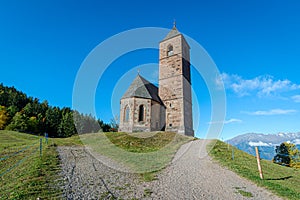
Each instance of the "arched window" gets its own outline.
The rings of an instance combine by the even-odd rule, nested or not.
[[[169,56],[173,55],[173,46],[171,45],[169,45],[167,51],[167,55]]]
[[[139,108],[139,122],[144,121],[144,105],[140,105]]]
[[[129,120],[130,109],[129,106],[126,106],[124,116],[124,121],[126,122],[130,121]]]

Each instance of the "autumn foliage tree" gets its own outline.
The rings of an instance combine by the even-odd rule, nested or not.
[[[285,142],[275,148],[276,154],[273,159],[273,162],[279,164],[292,167],[296,167],[299,168],[300,166],[300,153],[299,149],[297,149],[296,145],[289,142]]]
[[[9,117],[6,109],[5,106],[1,106],[0,104],[0,130],[5,128],[6,125],[8,121]]]
[[[286,143],[287,149],[288,147],[288,151],[290,158],[290,166],[296,168],[300,168],[300,152],[298,148],[297,148],[295,144],[291,143]]]

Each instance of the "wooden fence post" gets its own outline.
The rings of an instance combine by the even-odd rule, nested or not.
[[[255,147],[257,161],[258,169],[260,174],[260,178],[263,179],[263,174],[260,161],[260,155],[259,154],[258,147]]]

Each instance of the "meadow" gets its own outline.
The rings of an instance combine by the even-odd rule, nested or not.
[[[89,148],[124,165],[133,171],[141,175],[141,180],[150,181],[155,178],[155,173],[165,167],[169,163],[180,146],[185,143],[194,139],[194,138],[179,135],[172,133],[159,132],[158,134],[154,133],[135,133],[131,134],[119,133],[97,133],[78,135],[67,138],[49,138],[47,144],[44,137],[40,137],[28,134],[11,131],[0,130],[0,199],[34,199],[39,198],[53,199],[60,198],[62,193],[58,186],[62,184],[61,176],[59,178],[60,162],[56,146],[69,146],[84,145]],[[42,153],[40,156],[40,138],[42,138]]]
[[[61,184],[60,178],[58,175],[60,168],[60,163],[56,148],[57,144],[62,145],[81,145],[78,136],[62,139],[55,139],[49,138],[47,145],[45,139],[45,138],[13,131],[0,130],[0,199],[36,199],[39,197],[49,199],[59,198],[62,191],[56,186]],[[40,154],[40,138],[42,138],[42,154]]]
[[[276,194],[284,198],[293,200],[300,199],[300,173],[299,169],[292,168],[275,164],[271,161],[261,160],[261,164],[264,177],[263,181],[260,178],[257,165],[256,157],[246,153],[232,146],[220,141],[215,141],[214,146],[209,146],[206,148],[210,149],[210,155],[222,165],[236,173],[241,176],[257,184],[258,186],[266,188]]]
[[[152,181],[155,177],[155,173],[166,167],[171,161],[176,152],[182,144],[186,143],[194,139],[193,137],[189,137],[173,133],[166,132],[138,133],[130,133],[132,134],[110,132],[105,134],[99,133],[81,135],[81,138],[86,147],[90,148],[93,151],[116,161],[129,169],[128,171],[141,174],[145,181]]]
[[[11,131],[0,131],[0,199],[34,199],[39,198],[54,199],[61,198],[62,190],[57,187],[64,183],[59,176],[60,166],[60,162],[58,154],[56,150],[56,146],[80,146],[84,145],[91,150],[100,153],[104,156],[112,159],[118,163],[122,164],[137,173],[141,174],[142,180],[149,181],[155,179],[155,174],[170,163],[174,155],[180,146],[185,143],[195,139],[195,138],[165,132],[155,133],[134,133],[130,134],[122,133],[96,133],[73,136],[68,138],[49,138],[46,145],[45,138],[27,134]],[[263,181],[259,178],[259,174],[257,168],[256,158],[225,143],[215,140],[207,147],[211,156],[218,162],[225,167],[246,178],[260,186],[268,189],[280,196],[287,199],[300,199],[300,171],[292,168],[281,166],[265,160],[261,161],[264,177]],[[40,156],[40,138],[42,138],[42,153]],[[234,152],[234,160],[231,153]]]

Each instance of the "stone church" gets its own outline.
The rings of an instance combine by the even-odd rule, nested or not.
[[[162,131],[176,132],[185,135],[194,136],[193,126],[192,109],[191,84],[190,65],[190,47],[182,34],[177,29],[175,23],[173,28],[159,44],[159,87],[156,86],[148,81],[139,74],[138,74],[120,100],[120,117],[119,132],[139,132]]]

